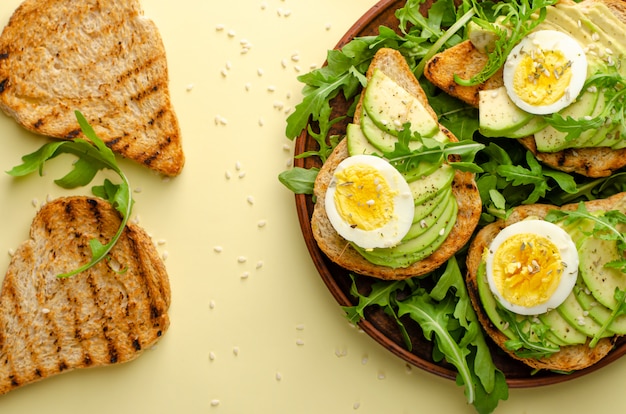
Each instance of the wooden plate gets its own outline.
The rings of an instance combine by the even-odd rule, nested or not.
[[[366,320],[360,322],[359,326],[371,337],[387,349],[410,364],[442,377],[453,379],[457,376],[454,367],[446,363],[434,362],[432,358],[432,344],[424,338],[418,325],[409,321],[407,325],[413,345],[413,351],[408,351],[404,344],[396,323],[382,311],[371,310],[366,313]],[[303,236],[312,259],[324,282],[340,306],[352,306],[356,302],[349,292],[352,281],[347,271],[331,262],[319,249],[313,237],[310,221],[314,206],[312,196],[296,195],[296,207]],[[493,358],[497,367],[503,371],[511,388],[521,388],[547,385],[567,381],[590,373],[620,358],[626,351],[626,338],[620,338],[612,352],[600,362],[591,367],[569,375],[565,375],[548,372],[541,372],[533,374],[530,368],[507,356],[494,345],[490,343]],[[339,49],[355,37],[378,34],[378,26],[383,25],[394,28],[398,27],[398,21],[395,17],[395,10],[405,5],[403,0],[382,0],[361,17],[341,39],[335,47]],[[296,140],[295,155],[317,148],[314,139],[305,131]],[[319,161],[314,156],[295,160],[295,166],[306,168],[320,166]],[[332,104],[335,115],[345,114],[350,103],[337,98]],[[372,280],[366,277],[360,277],[356,283],[365,291]],[[335,125],[332,134],[344,134],[346,122]]]

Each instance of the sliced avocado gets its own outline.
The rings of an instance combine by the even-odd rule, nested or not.
[[[546,126],[545,128],[535,133],[534,138],[537,146],[537,150],[541,152],[552,152],[559,151],[566,148],[576,148],[588,140],[595,134],[596,130],[591,130],[583,131],[579,137],[574,140],[566,140],[567,133],[559,131],[551,126]],[[574,103],[563,109],[560,113],[563,117],[570,117],[574,119],[582,119],[589,116],[594,116],[600,113],[604,107],[604,98],[600,99],[600,93],[596,91],[584,91],[577,99]]]
[[[398,140],[397,136],[395,136],[379,128],[365,112],[361,115],[360,123],[361,129],[364,135],[372,146],[383,152],[389,152],[393,151]],[[420,149],[422,146],[421,142],[417,141],[411,141],[408,146],[410,150],[414,151]]]
[[[504,86],[498,88],[489,90],[481,90],[479,93],[479,129],[482,134],[487,137],[507,137],[509,133],[515,131],[530,121],[535,116],[522,110],[514,104],[509,97]]]
[[[576,329],[556,310],[553,309],[539,316],[539,318],[542,322],[550,327],[550,331],[554,337],[553,340],[561,345],[568,345],[581,344],[586,342],[587,336]]]
[[[420,209],[421,206],[428,206],[432,201],[432,199],[427,201],[420,206],[416,206],[416,215],[419,214],[421,216],[416,219],[414,215],[414,221],[409,230],[403,239],[403,243],[419,236],[435,225],[438,220],[448,211],[448,204],[454,202],[451,189],[447,190],[443,190],[437,197],[433,198],[439,201],[432,210],[429,206],[430,211],[424,215],[424,209]]]
[[[587,237],[581,244],[579,251],[580,262],[579,267],[582,278],[587,287],[598,302],[610,309],[613,310],[617,305],[614,295],[616,289],[622,290],[626,289],[626,274],[621,272],[619,269],[604,267],[606,263],[616,260],[621,258],[614,240],[605,240],[592,237]]]
[[[426,200],[422,203],[415,205],[413,220],[413,223],[417,223],[421,220],[430,215],[433,210],[437,208],[441,205],[449,201],[449,197],[452,195],[452,191],[451,187],[448,187],[431,198]]]
[[[441,191],[450,186],[453,180],[455,173],[454,168],[447,164],[443,164],[435,171],[429,175],[417,180],[409,182],[409,187],[411,190],[414,200],[415,205],[420,204],[432,197],[436,195]]]
[[[467,25],[466,33],[468,38],[474,47],[480,51],[484,53],[488,53],[492,52],[495,48],[496,43],[500,37],[499,34],[492,30],[487,29],[479,25],[475,21],[470,21]]]
[[[349,123],[346,128],[346,136],[348,152],[350,156],[357,155],[381,155],[377,148],[371,145],[363,133],[361,128],[358,124]]]
[[[576,298],[575,294],[572,292],[566,299],[557,309],[558,313],[562,316],[565,321],[575,329],[586,336],[590,337],[594,337],[597,333],[601,331],[602,325],[589,316],[589,315],[580,304]],[[605,331],[600,335],[603,337],[613,336],[613,333],[609,331]]]
[[[419,236],[390,248],[377,248],[367,250],[354,246],[357,251],[372,263],[389,267],[394,268],[406,267],[431,255],[445,240],[455,224],[458,205],[456,201],[448,204],[447,210],[433,226]]]
[[[495,327],[510,339],[516,338],[516,335],[510,327],[508,323],[502,319],[497,310],[497,300],[490,290],[486,274],[486,266],[484,261],[481,261],[476,274],[476,283],[480,300],[483,308],[485,312]]]
[[[547,123],[543,116],[533,116],[527,123],[512,131],[507,132],[507,138],[522,138],[533,135],[537,132],[541,130],[546,127]]]
[[[608,321],[611,316],[612,311],[595,300],[583,282],[575,286],[574,291],[576,298],[583,309],[597,322],[601,325],[603,325]],[[626,334],[626,315],[620,315],[613,320],[608,328],[612,332],[616,334],[622,335]]]
[[[439,124],[431,115],[417,97],[411,94],[382,72],[383,71],[376,69],[370,79],[363,98],[363,107],[374,123],[381,129],[396,136],[406,122],[410,123],[412,131],[417,132],[424,137],[433,137],[439,130]]]

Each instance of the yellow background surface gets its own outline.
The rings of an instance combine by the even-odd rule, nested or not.
[[[182,175],[167,181],[129,162],[120,161],[134,188],[136,201],[133,217],[152,235],[165,259],[172,288],[171,327],[161,341],[138,359],[125,365],[70,372],[0,396],[0,412],[5,413],[212,413],[474,413],[474,408],[466,404],[462,389],[450,381],[409,366],[348,323],[313,266],[301,236],[293,195],[278,182],[277,175],[290,166],[294,144],[284,137],[286,114],[299,102],[301,85],[295,77],[324,62],[326,52],[376,0],[176,0],[142,0],[145,16],[154,20],[161,31],[169,62],[171,96],[180,121],[187,161]],[[528,389],[511,389],[509,401],[501,402],[497,413],[588,413],[603,409],[624,407],[624,358],[588,376],[557,385]],[[28,237],[28,228],[38,206],[47,199],[68,194],[51,182],[69,167],[61,160],[51,164],[45,177],[32,176],[19,181],[0,173],[0,274],[4,273],[10,258],[8,252]],[[24,132],[12,119],[0,114],[0,170],[5,171],[19,163],[21,156],[40,147],[46,139]],[[0,6],[0,25],[5,25],[20,0],[3,0]],[[88,194],[85,187],[74,192]]]

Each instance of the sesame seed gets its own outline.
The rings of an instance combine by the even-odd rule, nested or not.
[[[225,171],[225,177],[226,179],[230,179],[231,178],[231,174],[230,171],[226,170],[228,171]]]
[[[261,269],[263,267],[264,263],[263,261],[258,261],[256,265],[256,269]]]
[[[353,405],[353,409],[356,410],[360,408],[360,404],[359,402],[355,402]]]
[[[442,228],[439,232],[439,236],[443,236],[445,233],[445,228]]]
[[[277,372],[275,377],[277,381],[281,381],[282,379],[282,374],[279,372]]]
[[[42,308],[41,311],[43,314],[47,314],[50,313],[50,309],[48,308]]]
[[[209,303],[209,309],[214,309],[215,307],[215,302],[214,300],[210,300]]]
[[[216,357],[215,353],[211,351],[210,353],[209,351],[209,359],[210,361],[214,361]]]
[[[224,28],[225,28],[223,24],[218,24],[217,26],[216,24],[215,30],[219,32],[224,30]]]
[[[37,198],[33,198],[31,201],[32,206],[34,207],[38,207],[39,203],[39,202]]]
[[[8,250],[8,254],[10,257],[14,256],[15,252],[16,251],[12,248],[9,248]]]
[[[261,228],[265,227],[267,223],[266,220],[261,220],[257,222],[257,227]]]
[[[250,83],[246,83],[244,86],[244,88],[246,91],[250,91],[251,87],[251,84]]]
[[[296,345],[301,346],[305,345],[304,344],[304,341],[301,339],[297,339],[296,341]]]
[[[239,173],[238,176],[241,179],[245,177],[246,173],[247,172],[243,171]]]
[[[244,280],[249,278],[250,274],[247,270],[246,272],[243,272],[240,276],[241,279],[245,279]]]
[[[223,251],[223,247],[221,246],[215,246],[213,250],[217,253],[221,253]]]
[[[212,405],[210,406],[218,406],[220,404],[220,400],[216,399],[212,399],[214,400],[211,400],[210,404]]]
[[[364,355],[361,360],[361,364],[364,365],[366,365],[368,363],[369,359],[370,358],[366,355]]]
[[[232,38],[233,37],[237,36],[236,35],[236,32],[235,31],[231,29],[231,30],[228,31],[227,35]]]
[[[267,88],[267,91],[271,93],[271,92],[275,92],[276,88],[275,86],[271,85],[270,84]]]
[[[237,259],[238,263],[243,263],[247,262],[247,257],[243,256],[239,256]]]
[[[255,201],[253,196],[248,196],[246,199],[248,203],[248,204],[253,205]]]
[[[331,23],[327,23],[325,26],[325,30],[328,31],[332,28],[332,24]]]
[[[596,42],[600,40],[600,37],[598,33],[596,32],[594,32],[591,37],[592,41]]]
[[[162,254],[162,260],[167,260],[169,256],[169,252],[168,251],[164,251]]]
[[[257,75],[259,76],[263,76],[264,72],[265,71],[261,68],[258,68],[257,71]]]
[[[265,125],[265,122],[263,118],[259,118],[258,123],[258,125],[262,127],[263,126]]]
[[[233,354],[236,356],[240,355],[239,354],[239,347],[235,346],[233,349]]]
[[[384,372],[380,371],[377,375],[377,379],[382,380],[386,379],[386,376]]]
[[[235,164],[235,169],[238,171],[240,171],[242,167],[242,166],[240,161],[236,161]]]

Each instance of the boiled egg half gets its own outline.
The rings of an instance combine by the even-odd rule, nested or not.
[[[325,208],[330,222],[339,235],[364,249],[396,246],[407,233],[412,224],[414,212],[414,200],[408,184],[399,171],[383,158],[370,155],[356,155],[344,159],[336,168],[329,184],[325,199]]]
[[[569,234],[557,225],[540,219],[526,219],[505,227],[493,240],[486,253],[486,273],[490,289],[502,306],[514,313],[522,315],[539,315],[559,306],[571,292],[577,279],[579,259],[575,244]]]
[[[552,30],[540,30],[531,33],[520,41],[512,50],[508,56],[503,68],[503,80],[507,93],[513,102],[521,109],[527,112],[540,115],[555,113],[573,103],[583,88],[587,75],[587,60],[584,50],[576,40],[563,32]]]

